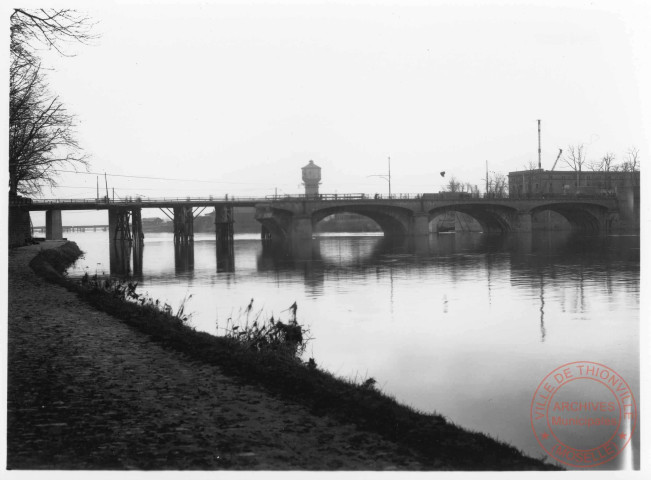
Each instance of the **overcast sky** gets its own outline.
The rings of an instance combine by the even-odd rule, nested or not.
[[[41,51],[45,65],[54,69],[48,75],[50,86],[78,119],[78,139],[90,158],[90,172],[108,173],[108,186],[118,196],[256,196],[302,192],[300,168],[312,160],[323,168],[321,192],[387,193],[387,181],[374,175],[387,173],[387,158],[391,156],[392,192],[418,193],[442,190],[449,176],[483,187],[486,169],[506,173],[537,161],[537,119],[542,119],[542,166],[550,170],[559,149],[572,144],[585,144],[590,161],[612,151],[620,161],[629,147],[639,147],[642,161],[648,157],[648,124],[641,107],[648,99],[642,68],[650,53],[642,35],[648,30],[651,18],[644,2],[541,2],[353,2],[349,1],[304,5],[293,2],[243,2],[202,4],[116,3],[87,10],[100,37],[91,45],[70,45],[74,58]],[[44,197],[87,198],[96,196],[97,174],[62,174],[59,187]],[[118,177],[126,175],[159,179]]]

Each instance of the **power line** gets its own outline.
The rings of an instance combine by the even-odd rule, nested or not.
[[[129,191],[205,191],[205,188],[199,188],[167,187],[149,188],[139,187],[135,187],[115,186],[116,190],[118,189],[122,191],[126,190]],[[97,187],[93,186],[89,186],[87,187],[81,186],[63,185],[59,184],[51,189],[64,188],[83,189],[95,191]],[[243,189],[246,190],[252,190],[250,189]],[[271,187],[267,189],[268,191]]]
[[[231,184],[238,184],[245,185],[249,184],[268,185],[267,183],[245,182],[228,182],[213,180],[184,179],[160,177],[142,176],[118,174],[114,174],[101,172],[83,172],[71,170],[53,170],[60,173],[70,173],[86,175],[98,175],[100,176],[105,175],[113,177],[134,178],[140,179],[161,180],[184,182],[214,183]]]
[[[116,174],[100,172],[85,172],[70,170],[58,170],[57,168],[56,172],[65,173],[69,173],[85,175],[96,175],[101,176],[105,175],[113,177],[156,180],[160,180],[182,182],[190,182],[216,184],[241,185],[262,185],[267,186],[272,185],[281,185],[273,180],[264,183],[260,182],[232,182],[213,180],[183,179],[163,177],[141,176],[120,174]],[[339,183],[337,185],[346,186],[350,185],[363,186],[373,186],[377,185],[376,183],[359,181],[361,182]],[[416,187],[421,186],[425,187],[432,186],[432,183],[426,184],[400,184],[404,187]]]

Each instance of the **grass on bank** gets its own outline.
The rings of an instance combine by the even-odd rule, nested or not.
[[[260,348],[260,335],[231,335],[220,337],[196,331],[187,325],[183,312],[178,317],[170,308],[155,301],[138,297],[133,284],[110,283],[108,288],[97,281],[73,282],[65,277],[64,272],[82,253],[74,242],[67,242],[59,248],[41,251],[30,263],[32,269],[49,280],[60,284],[77,293],[80,298],[99,310],[106,312],[149,335],[153,340],[198,359],[218,366],[227,374],[264,386],[270,391],[289,400],[306,405],[317,415],[328,415],[343,422],[353,424],[361,429],[377,433],[410,451],[429,469],[456,470],[554,470],[559,468],[527,456],[515,448],[481,433],[467,431],[447,421],[440,415],[423,413],[399,403],[376,388],[374,382],[368,381],[360,384],[336,377],[330,373],[317,368],[313,358],[308,362],[301,361],[296,351],[282,352],[274,348]]]

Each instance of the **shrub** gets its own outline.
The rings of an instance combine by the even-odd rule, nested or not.
[[[258,311],[253,321],[249,324],[249,317],[252,313],[253,299],[244,310],[240,310],[237,320],[228,319],[224,332],[224,336],[235,340],[249,350],[261,352],[274,352],[283,356],[300,359],[305,350],[310,339],[308,329],[298,323],[296,315],[297,307],[295,303],[286,311],[290,311],[290,318],[286,323],[280,320],[276,320],[273,315],[267,319],[259,319],[263,314],[262,310]],[[242,322],[242,315],[246,317]]]
[[[103,279],[98,277],[96,274],[91,277],[86,272],[80,282],[83,289],[90,292],[102,292],[107,293],[119,300],[135,303],[144,308],[162,313],[168,316],[176,318],[181,323],[187,325],[192,315],[185,312],[185,307],[187,303],[192,297],[191,295],[185,297],[175,313],[172,307],[167,303],[162,303],[158,300],[154,300],[146,294],[142,294],[135,292],[138,286],[137,282],[126,280],[118,280],[108,277]]]

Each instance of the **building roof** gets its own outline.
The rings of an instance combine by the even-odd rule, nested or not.
[[[310,160],[307,166],[302,167],[302,169],[311,168],[320,168],[318,169],[322,168],[318,166],[319,165],[314,164],[313,160]]]
[[[552,174],[565,175],[576,175],[577,172],[574,170],[551,170],[535,169],[531,170],[527,169],[528,170],[512,171],[507,174],[510,175],[535,174],[542,173],[548,175]],[[585,170],[581,170],[580,173],[582,175],[602,175],[606,173],[613,175],[639,175],[639,171],[623,171],[619,170],[601,171]]]

